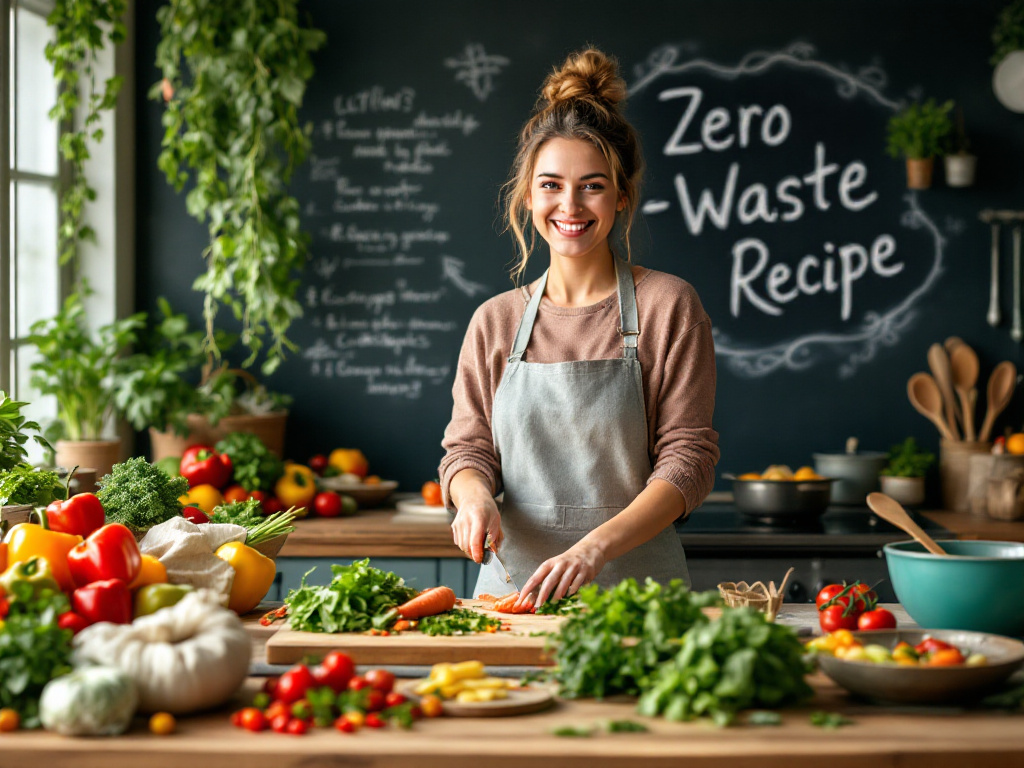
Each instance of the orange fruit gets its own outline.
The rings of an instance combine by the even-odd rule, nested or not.
[[[339,448],[332,451],[328,459],[329,465],[335,467],[342,473],[347,473],[354,474],[362,478],[368,474],[368,461],[359,449],[351,449]]]
[[[758,473],[754,472],[750,472],[742,474],[737,478],[740,480],[760,480],[762,476]]]
[[[806,466],[802,466],[793,474],[793,480],[799,481],[808,480],[817,480],[822,478],[812,467]]]
[[[1024,433],[1019,432],[1010,435],[1006,440],[1005,444],[1005,448],[1008,453],[1018,455],[1024,454]]]

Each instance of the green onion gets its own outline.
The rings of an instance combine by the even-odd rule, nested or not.
[[[248,531],[245,542],[249,547],[294,531],[295,527],[291,524],[295,518],[294,506],[287,510],[275,513],[269,516],[261,523]]]

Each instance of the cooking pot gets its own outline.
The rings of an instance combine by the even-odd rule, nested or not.
[[[883,452],[857,451],[857,438],[851,438],[847,442],[846,453],[813,453],[815,469],[818,473],[835,479],[836,483],[832,490],[832,504],[849,505],[865,506],[866,495],[879,489],[879,473],[888,465],[888,454]]]
[[[732,480],[734,502],[737,509],[744,516],[762,522],[775,524],[808,521],[821,515],[829,507],[833,479],[827,477],[811,480],[745,480],[729,475],[723,476]]]

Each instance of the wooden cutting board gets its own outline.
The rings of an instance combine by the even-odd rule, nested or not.
[[[564,617],[528,614],[518,615],[500,614],[484,609],[481,600],[462,600],[462,607],[501,618],[510,624],[511,630],[458,636],[430,636],[415,632],[405,632],[384,637],[355,633],[330,634],[294,631],[289,628],[280,629],[266,642],[266,661],[270,664],[293,664],[306,658],[321,659],[331,650],[340,650],[350,655],[358,665],[430,665],[441,662],[454,662],[475,659],[488,665],[529,666],[551,665],[553,661],[544,654],[545,637],[531,634],[556,631]]]

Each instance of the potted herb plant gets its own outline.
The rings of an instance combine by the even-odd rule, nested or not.
[[[957,106],[956,111],[955,128],[952,135],[951,150],[945,154],[944,159],[945,180],[948,186],[960,188],[972,186],[975,178],[977,158],[970,151],[970,144],[965,129],[963,111],[961,107]]]
[[[925,478],[928,470],[935,462],[935,455],[919,447],[913,437],[908,437],[905,441],[892,447],[889,453],[888,464],[880,473],[881,491],[905,505],[919,505],[925,501]]]
[[[65,301],[57,315],[36,322],[30,329],[28,341],[37,348],[37,357],[31,365],[33,388],[43,395],[55,396],[57,403],[57,418],[48,435],[57,438],[55,462],[60,467],[82,466],[94,469],[101,478],[120,459],[121,439],[108,435],[107,431],[117,413],[115,393],[121,379],[130,371],[124,352],[137,340],[137,332],[144,324],[145,313],[139,313],[97,328],[94,332],[88,328],[81,294],[76,292]]]
[[[242,324],[241,341],[250,353],[244,364],[248,367],[265,351],[262,371],[268,375],[279,365],[286,351],[295,347],[285,335],[292,321],[302,313],[295,295],[307,256],[308,236],[301,230],[298,203],[287,191],[288,179],[310,150],[309,131],[298,118],[307,82],[313,74],[311,54],[325,42],[325,34],[299,24],[298,0],[281,0],[275,3],[209,3],[196,0],[180,0],[157,10],[161,33],[155,58],[164,78],[151,89],[150,98],[164,102],[162,150],[157,164],[177,191],[190,184],[185,203],[189,213],[208,227],[209,243],[203,254],[207,270],[195,280],[194,288],[205,294],[206,347],[218,356],[213,332],[217,309],[225,305]]]
[[[954,103],[950,100],[939,105],[932,98],[922,103],[913,103],[891,117],[887,129],[887,152],[894,158],[904,157],[906,161],[908,189],[923,189],[930,188],[935,157],[944,154],[944,142],[953,128],[949,115]]]
[[[137,350],[128,360],[130,372],[121,378],[115,400],[136,431],[148,430],[153,462],[182,454],[185,448],[196,443],[213,444],[231,432],[240,431],[254,433],[280,457],[283,452],[284,434],[290,398],[269,392],[247,372],[223,364],[215,366],[205,350],[205,333],[190,327],[185,314],[174,313],[168,302],[161,298],[158,303],[160,320],[144,333]],[[235,340],[218,331],[215,341],[221,350],[229,351]]]
[[[53,449],[41,434],[39,424],[29,420],[20,411],[27,403],[11,399],[6,392],[0,390],[0,492],[5,496],[0,502],[0,521],[15,523],[27,520],[31,504],[39,500],[31,485],[16,479],[20,475],[25,475],[33,469],[27,464],[28,453],[26,444],[31,440],[49,452]],[[19,495],[24,493],[30,493],[33,497],[25,502]],[[38,490],[47,483],[40,483],[33,486]]]

